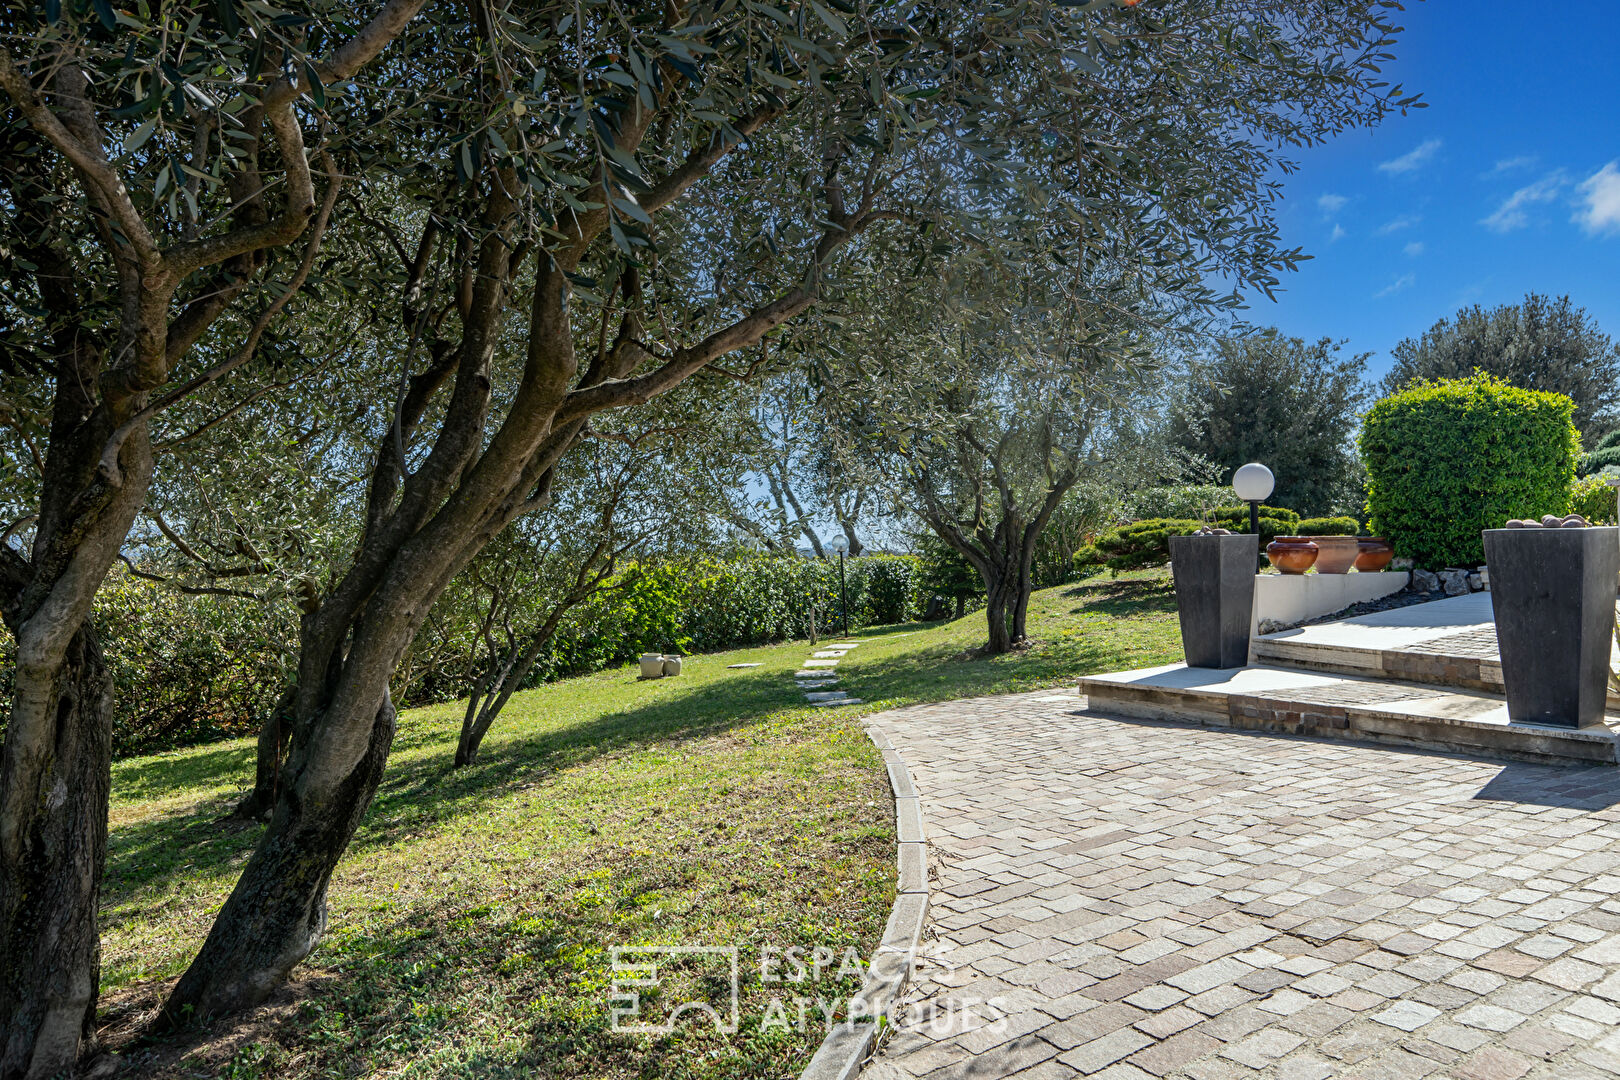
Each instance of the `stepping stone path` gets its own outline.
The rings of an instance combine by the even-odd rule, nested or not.
[[[812,657],[804,662],[803,668],[794,673],[798,687],[805,692],[806,701],[817,707],[837,707],[862,703],[861,699],[850,697],[846,691],[830,691],[825,688],[838,684],[839,680],[832,671],[849,651],[859,646],[860,642],[842,642],[813,652]]]
[[[882,712],[867,720],[913,777],[932,865],[937,868],[918,973],[892,1019],[891,1034],[862,1080],[1100,1077],[1111,1080],[1311,1080],[1431,1077],[1435,1080],[1613,1080],[1620,1065],[1620,768],[1542,765],[1115,718],[1088,709],[1084,698],[1048,692],[936,703]]]

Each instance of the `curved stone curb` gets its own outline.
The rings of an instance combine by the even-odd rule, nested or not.
[[[927,915],[929,900],[926,845],[918,797],[908,768],[885,734],[866,723],[865,731],[883,756],[894,800],[897,835],[897,895],[882,938],[873,955],[858,998],[866,1005],[865,1013],[880,1019],[853,1024],[840,1024],[832,1028],[801,1075],[799,1080],[849,1080],[859,1073],[879,1034],[880,1026],[905,987]]]

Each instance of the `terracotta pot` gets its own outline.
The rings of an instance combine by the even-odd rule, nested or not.
[[[1283,574],[1303,574],[1317,561],[1319,550],[1317,544],[1307,537],[1279,536],[1266,547],[1266,555],[1271,564]]]
[[[1353,536],[1319,536],[1313,538],[1319,550],[1315,566],[1317,574],[1347,574],[1359,555],[1358,539]]]
[[[1358,572],[1366,573],[1383,571],[1393,559],[1393,546],[1383,537],[1363,537],[1358,539],[1359,552],[1353,564]]]

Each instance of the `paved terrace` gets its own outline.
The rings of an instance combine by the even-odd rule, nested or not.
[[[1515,1080],[1520,1077],[1613,1078],[1620,1068],[1620,768],[1507,763],[1380,747],[1104,718],[1081,711],[1082,699],[1048,693],[961,701],[897,710],[872,718],[912,768],[937,869],[929,943],[951,964],[925,968],[907,996],[909,1006],[866,1078],[1066,1077],[1318,1080],[1331,1077]],[[998,1000],[1005,1022],[989,1009],[959,1010],[987,999]]]

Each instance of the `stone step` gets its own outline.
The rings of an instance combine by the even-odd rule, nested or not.
[[[1402,681],[1440,687],[1476,690],[1498,695],[1506,691],[1493,627],[1476,627],[1394,649],[1339,641],[1312,640],[1309,636],[1290,636],[1290,632],[1254,638],[1251,648],[1251,662],[1262,665]],[[1620,695],[1610,691],[1608,698],[1610,710],[1620,710]]]
[[[1502,697],[1482,691],[1261,665],[1229,670],[1200,669],[1177,665],[1081,678],[1079,686],[1091,710],[1100,714],[1374,743],[1528,761],[1616,764],[1620,759],[1620,717],[1611,716],[1606,724],[1577,730],[1510,723]]]
[[[1499,694],[1503,691],[1500,660],[1495,655],[1495,633],[1487,629],[1490,656],[1471,655],[1461,641],[1449,647],[1444,638],[1415,648],[1387,649],[1373,646],[1291,639],[1285,636],[1265,636],[1254,638],[1251,650],[1251,662],[1262,665],[1405,681],[1435,686],[1479,690]]]

